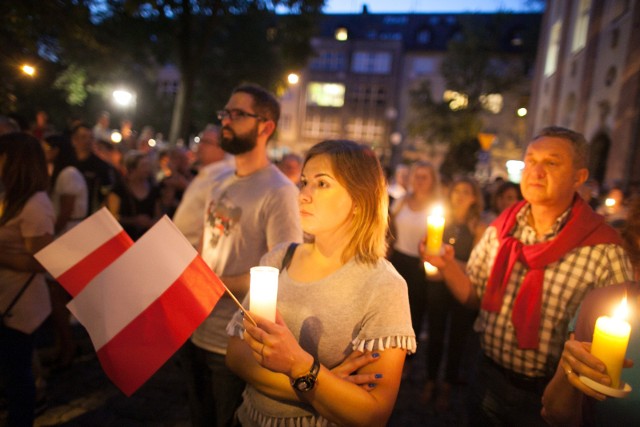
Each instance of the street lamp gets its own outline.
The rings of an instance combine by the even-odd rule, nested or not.
[[[292,85],[294,85],[298,84],[299,80],[299,78],[298,74],[294,73],[290,73],[287,77],[288,83]]]
[[[20,68],[22,72],[30,77],[32,77],[35,75],[36,71],[35,67],[32,66],[28,64],[22,64]]]
[[[133,93],[124,89],[118,89],[114,90],[112,94],[114,102],[118,105],[126,108],[130,106],[134,103],[135,99]]]

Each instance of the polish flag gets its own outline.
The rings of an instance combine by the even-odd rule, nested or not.
[[[105,373],[127,396],[131,395],[171,357],[206,318],[225,291],[225,286],[211,270],[166,215],[159,221],[128,250],[97,275],[67,306],[88,331]]]
[[[94,277],[132,246],[133,242],[117,221],[106,208],[102,208],[74,227],[37,253],[35,257],[48,271],[72,296],[76,296]]]

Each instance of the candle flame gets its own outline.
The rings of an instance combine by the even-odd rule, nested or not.
[[[424,261],[424,267],[426,274],[430,276],[434,275],[438,272],[438,268],[426,261]]]
[[[615,309],[614,314],[614,318],[616,318],[622,320],[626,319],[628,315],[627,296],[625,295],[622,300],[619,306]]]
[[[612,198],[607,198],[605,201],[605,206],[610,207],[611,207],[615,206],[616,202],[616,200]]]
[[[430,215],[433,216],[438,217],[442,217],[444,212],[442,205],[438,204],[433,207]]]

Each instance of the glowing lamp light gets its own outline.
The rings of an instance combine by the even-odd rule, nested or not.
[[[31,77],[35,76],[36,68],[28,64],[23,64],[20,68],[23,73]]]
[[[607,198],[605,201],[605,206],[609,208],[611,208],[615,206],[616,204],[616,200],[612,198]]]
[[[288,84],[295,85],[299,82],[299,76],[295,73],[290,73],[287,77]]]
[[[113,91],[113,98],[115,102],[119,105],[124,106],[128,106],[132,103],[133,99],[133,95],[131,92],[124,90],[121,89]]]
[[[116,144],[120,143],[122,140],[122,135],[120,132],[116,131],[115,131],[111,133],[111,141]]]
[[[155,139],[149,139],[148,141],[148,145],[151,147],[155,147],[157,144]]]
[[[339,41],[344,41],[348,40],[348,31],[346,28],[342,27],[338,28],[337,28],[335,32],[335,39]]]
[[[510,181],[518,184],[521,180],[522,171],[524,168],[524,162],[517,160],[508,160],[505,165],[507,169],[508,176]]]
[[[517,109],[517,112],[516,112],[519,117],[525,117],[527,115],[528,111],[526,108],[522,107]]]

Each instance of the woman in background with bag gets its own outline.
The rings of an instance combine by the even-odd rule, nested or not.
[[[51,202],[47,194],[48,176],[44,153],[39,141],[34,137],[24,133],[11,133],[0,136],[0,175],[5,191],[0,200],[0,314],[0,382],[4,383],[8,405],[8,426],[31,426],[34,420],[35,394],[35,383],[32,368],[33,342],[32,335],[52,311],[42,266],[32,256],[53,240],[55,216]]]

